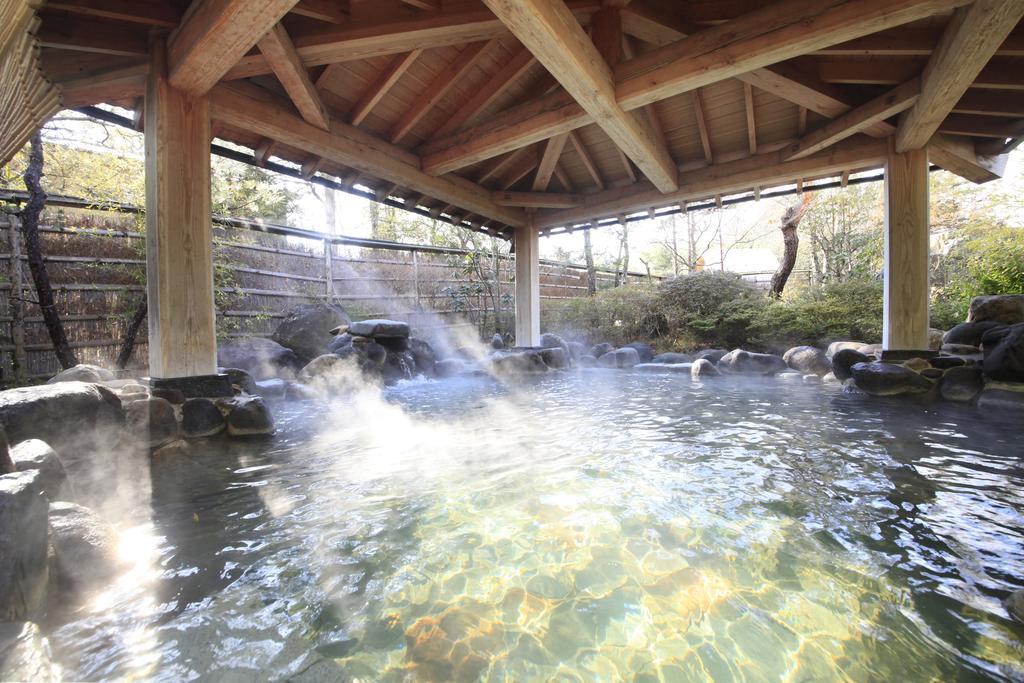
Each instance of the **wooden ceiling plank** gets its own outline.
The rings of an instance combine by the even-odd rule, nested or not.
[[[440,9],[440,0],[401,0],[403,3],[421,10],[436,11]]]
[[[565,192],[572,193],[574,192],[574,186],[571,180],[570,180],[561,163],[555,165],[554,175],[558,180]]]
[[[123,26],[109,21],[95,19],[91,17],[65,17],[47,14],[43,16],[42,24],[36,33],[37,43],[40,47],[128,57],[149,57],[148,39],[145,31],[126,31]]]
[[[535,209],[540,208],[558,209],[575,207],[582,203],[582,196],[577,194],[542,192],[521,192],[504,191],[491,193],[492,199],[495,203],[500,205]]]
[[[391,129],[389,136],[392,143],[398,144],[412,129],[470,69],[474,67],[488,50],[497,43],[497,38],[489,41],[480,41],[467,46],[435,77]]]
[[[983,89],[970,89],[957,103],[951,112],[955,113],[993,116],[1024,117],[1024,93],[1017,91],[999,91]]]
[[[625,111],[616,100],[614,75],[610,67],[562,0],[483,0],[487,5],[589,114],[596,120],[598,124],[656,186],[667,192],[676,190],[678,170],[666,148],[660,147],[647,119],[641,115]],[[617,10],[604,10],[610,15],[618,16]]]
[[[920,79],[914,79],[831,121],[822,127],[806,135],[788,149],[783,155],[785,160],[799,159],[814,154],[875,124],[910,108],[919,99],[921,84]]]
[[[330,115],[308,73],[298,56],[286,29],[279,23],[263,36],[257,44],[295,106],[306,121],[325,130],[329,128]]]
[[[344,0],[299,0],[292,10],[294,14],[334,24],[342,24],[349,20],[348,3]]]
[[[170,3],[152,2],[140,2],[136,0],[47,0],[44,7],[48,9],[59,10],[82,15],[159,27],[176,28],[180,21],[180,14]]]
[[[756,122],[753,93],[753,86],[745,82],[744,85],[744,99],[749,153],[754,156],[757,152]]]
[[[564,149],[567,139],[568,134],[561,134],[550,138],[547,142],[536,173],[532,189],[536,192],[542,192],[546,190],[553,174],[558,161]]]
[[[395,56],[361,97],[350,113],[350,123],[356,126],[360,125],[374,108],[401,77],[412,65],[422,52],[422,49],[415,49],[407,53]]]
[[[149,61],[103,69],[78,74],[65,80],[53,80],[60,94],[62,106],[69,109],[97,104],[107,101],[141,97],[144,93],[146,79],[149,72]]]
[[[895,146],[897,152],[919,149],[925,145],[992,56],[1024,15],[1024,3],[1019,0],[977,0],[970,7],[957,9],[922,74],[921,96],[917,103],[902,116],[896,133]]]
[[[296,0],[195,0],[180,25],[171,35],[168,42],[168,67],[170,84],[176,88],[194,94],[205,94],[296,4]]]
[[[1016,138],[1024,133],[1024,119],[1014,119],[955,114],[951,114],[944,119],[939,126],[938,131],[950,135],[982,137],[999,139],[1004,141],[1008,138]]]
[[[332,120],[329,132],[325,131],[292,114],[279,98],[261,88],[244,84],[219,84],[211,93],[211,117],[230,126],[255,133],[309,154],[315,154],[359,172],[408,188],[413,192],[422,193],[515,226],[524,225],[527,219],[524,214],[509,207],[502,207],[493,203],[488,192],[472,182],[455,176],[433,177],[420,171],[418,157],[343,122]]]

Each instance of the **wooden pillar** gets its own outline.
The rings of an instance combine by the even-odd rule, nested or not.
[[[885,247],[883,350],[927,350],[929,346],[929,187],[927,149],[920,149],[901,153],[890,152],[885,169]]]
[[[540,342],[540,295],[539,232],[531,224],[516,229],[514,237],[515,252],[515,346],[538,346]]]
[[[210,186],[210,151],[211,129],[208,97],[188,95],[171,87],[167,81],[165,47],[157,40],[152,53],[152,65],[146,88],[145,133],[147,268],[150,374],[154,378],[173,378],[210,375],[216,373],[216,348]]]

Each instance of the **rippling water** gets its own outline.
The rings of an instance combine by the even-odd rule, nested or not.
[[[50,633],[51,645],[67,678],[374,680],[910,681],[1024,678],[1024,629],[1009,620],[999,601],[1024,584],[1024,505],[1020,428],[953,406],[924,407],[841,395],[833,388],[769,381],[691,382],[687,377],[595,372],[539,378],[527,386],[504,387],[488,379],[414,383],[325,406],[311,403],[277,407],[279,435],[273,441],[221,444],[154,467],[151,523],[123,524],[123,547],[134,568]]]

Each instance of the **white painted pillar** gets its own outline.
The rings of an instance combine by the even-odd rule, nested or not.
[[[885,218],[883,350],[927,350],[929,346],[929,183],[927,149],[919,149],[900,154],[890,152],[885,171]]]
[[[539,233],[531,224],[515,229],[514,239],[515,252],[515,345],[520,346],[538,346],[540,342],[540,296]]]
[[[157,41],[152,52],[152,66],[146,89],[145,108],[145,136],[147,269],[150,375],[156,379],[210,375],[216,373],[216,348],[211,219],[210,156],[211,129],[208,97],[187,95],[172,88],[167,81],[165,51],[162,41]]]

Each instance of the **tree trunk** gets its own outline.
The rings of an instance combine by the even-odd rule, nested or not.
[[[628,229],[627,225],[623,220],[622,225],[622,247],[623,251],[622,270],[622,279],[623,285],[628,285],[628,272],[630,257],[629,252]]]
[[[771,280],[769,296],[773,298],[780,298],[795,265],[797,257],[799,242],[799,236],[797,232],[798,225],[805,213],[810,202],[810,195],[803,195],[801,202],[790,207],[783,216],[781,227],[784,244],[784,255],[778,267]]]
[[[116,362],[117,369],[125,369],[130,359],[138,332],[148,313],[148,302],[147,298],[144,294],[135,310],[132,320],[127,329]]]
[[[593,296],[596,292],[596,269],[594,263],[593,253],[591,240],[590,229],[588,228],[584,230],[584,244],[585,260],[587,271],[587,281],[588,293]]]
[[[22,228],[30,270],[35,286],[43,320],[48,332],[58,360],[62,367],[66,369],[76,365],[77,361],[68,341],[61,319],[55,305],[54,297],[42,253],[38,228],[38,222],[46,200],[46,195],[41,186],[44,162],[41,135],[37,132],[31,139],[29,162],[24,175],[24,181],[30,197],[22,212]]]

